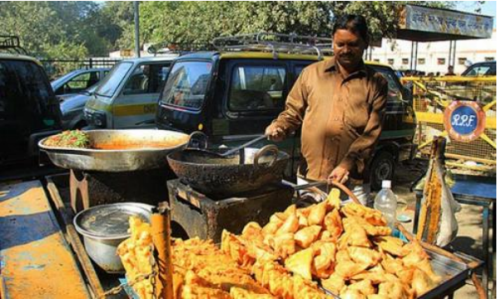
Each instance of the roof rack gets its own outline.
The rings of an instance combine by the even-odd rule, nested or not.
[[[160,54],[179,53],[180,55],[191,52],[213,50],[213,47],[208,43],[181,43],[165,42],[161,42],[151,45],[147,50],[149,53],[155,55]]]
[[[317,54],[319,59],[323,59],[323,54],[332,55],[332,39],[320,37],[304,36],[293,34],[280,34],[276,33],[258,32],[260,33],[245,34],[233,36],[215,38],[211,43],[220,51],[253,51],[272,52],[275,59],[277,59],[279,53],[311,54],[312,55]]]
[[[0,35],[0,50],[13,50],[19,54],[23,54],[27,55],[27,51],[23,48],[20,45],[20,41],[18,36],[8,36]]]

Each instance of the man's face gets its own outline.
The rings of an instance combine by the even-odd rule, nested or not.
[[[333,36],[333,49],[335,57],[339,64],[346,68],[353,68],[358,66],[362,59],[363,53],[367,45],[365,41],[358,35],[348,30],[344,29],[338,29]]]

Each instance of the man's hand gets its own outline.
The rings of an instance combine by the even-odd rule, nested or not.
[[[269,137],[267,138],[272,141],[280,141],[284,140],[285,136],[285,134],[284,130],[275,123],[273,123],[267,127],[265,131],[265,135]]]
[[[348,181],[349,177],[349,171],[346,169],[340,166],[337,166],[331,173],[328,178],[329,185],[330,183],[331,185],[332,181],[336,181],[342,184],[346,183]]]

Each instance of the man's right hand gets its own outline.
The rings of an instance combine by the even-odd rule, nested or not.
[[[285,139],[285,134],[284,130],[275,123],[273,123],[267,127],[265,131],[265,135],[267,136],[269,140],[274,141],[281,141]]]

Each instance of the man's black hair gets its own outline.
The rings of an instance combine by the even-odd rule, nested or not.
[[[342,15],[337,18],[335,22],[333,27],[332,36],[334,35],[336,31],[340,29],[344,29],[349,31],[358,35],[368,44],[369,40],[368,28],[367,23],[364,17],[359,15]]]

